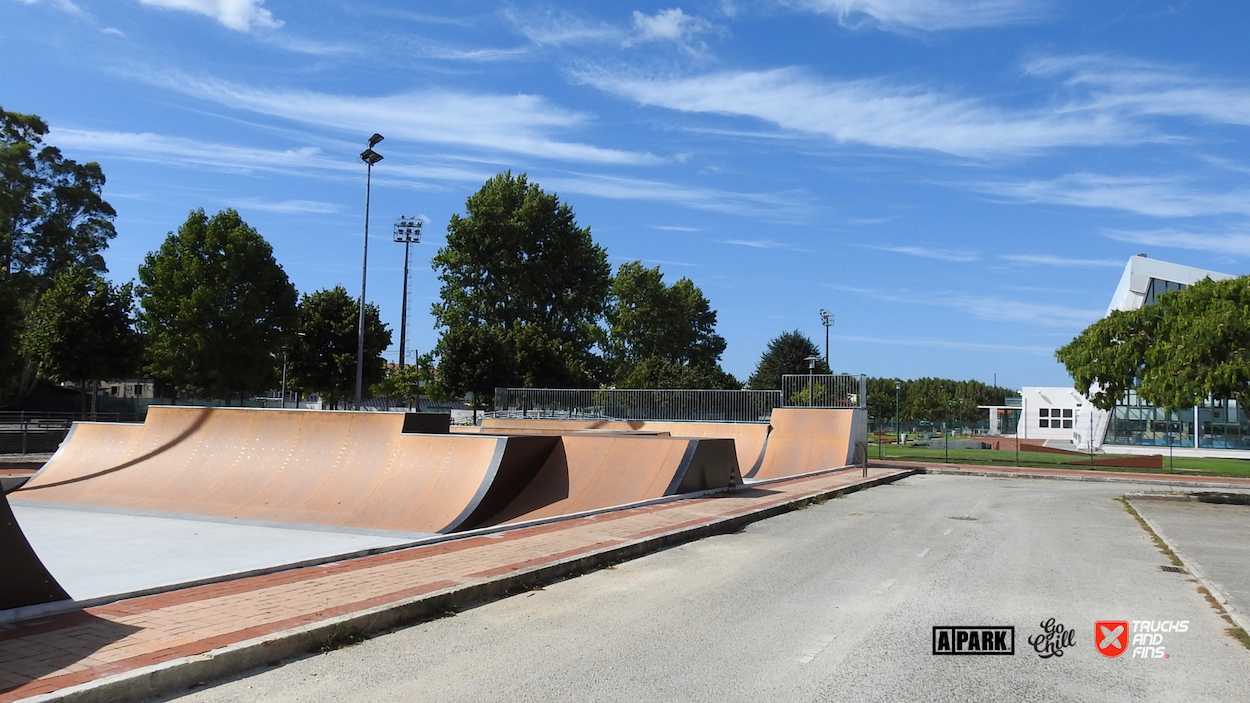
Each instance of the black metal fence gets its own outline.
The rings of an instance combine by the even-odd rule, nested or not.
[[[498,418],[618,421],[648,420],[767,423],[773,409],[781,407],[865,408],[867,395],[866,377],[859,375],[803,375],[799,376],[783,376],[783,390],[598,389],[495,388],[495,410],[486,416]]]

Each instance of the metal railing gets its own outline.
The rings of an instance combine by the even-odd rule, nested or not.
[[[837,374],[824,374],[792,375],[782,375],[782,394],[784,407],[849,408],[866,408],[867,392],[867,377],[863,375]]]
[[[781,392],[773,390],[758,391],[653,389],[571,389],[497,388],[495,392],[495,410],[486,416],[495,418],[618,421],[654,420],[768,423],[772,409],[781,405]]]
[[[766,423],[775,407],[866,408],[867,377],[862,375],[787,375],[782,378],[783,390],[595,389],[495,388],[495,411],[487,413],[488,417],[519,419],[543,419],[621,421],[649,420]]]
[[[74,421],[93,419],[91,413],[8,411],[0,411],[0,454],[51,453],[57,449],[68,433]],[[99,412],[94,419],[101,422],[133,422],[137,419],[130,413],[109,413]]]

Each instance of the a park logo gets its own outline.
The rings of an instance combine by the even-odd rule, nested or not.
[[[937,655],[1014,655],[1015,651],[1014,642],[1015,626],[933,626],[932,654]]]
[[[1096,621],[1095,626],[1095,643],[1098,650],[1102,655],[1112,658],[1118,657],[1123,654],[1129,644],[1129,621]]]

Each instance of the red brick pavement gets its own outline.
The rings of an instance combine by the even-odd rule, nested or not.
[[[360,558],[223,582],[121,601],[89,609],[0,625],[0,703],[14,701],[210,652],[220,648],[375,608],[502,578],[529,569],[679,531],[696,529],[754,512],[764,514],[783,505],[861,483],[907,473],[893,468],[871,469],[864,480],[858,468],[769,484],[754,489],[658,504],[449,541]]]

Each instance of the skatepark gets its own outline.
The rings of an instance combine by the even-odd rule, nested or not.
[[[393,413],[154,406],[143,423],[77,423],[52,460],[0,504],[7,576],[0,594],[0,701],[137,699],[178,690],[311,652],[330,651],[360,638],[562,582],[571,577],[657,552],[679,559],[670,548],[717,535],[737,535],[754,522],[792,512],[869,487],[914,485],[923,467],[866,464],[863,408],[777,407],[761,422],[731,422],[493,417],[476,426],[451,427],[446,418]],[[916,515],[967,499],[967,490],[947,486],[914,506],[895,508]],[[873,544],[913,522],[901,515],[857,539]],[[894,579],[861,596],[864,603],[884,603]],[[866,574],[882,571],[897,555],[853,567]],[[507,676],[484,673],[476,679],[489,694]],[[754,586],[724,603],[753,608]],[[941,523],[916,522],[926,542]],[[1125,474],[1122,481],[1161,482],[1156,478]],[[865,553],[854,551],[839,559],[862,562]],[[1103,482],[1102,494],[1122,491]],[[1022,503],[1041,508],[1047,498]],[[964,509],[975,514],[984,500]]]
[[[56,454],[37,474],[7,496],[6,551],[22,555],[23,578],[5,579],[0,621],[71,609],[174,588],[439,541],[458,533],[491,530],[743,487],[747,483],[849,466],[854,458],[857,409],[776,409],[771,424],[651,422],[588,422],[488,419],[479,427],[451,427],[446,418],[387,413],[184,407],[153,407],[142,424],[77,422]]]

